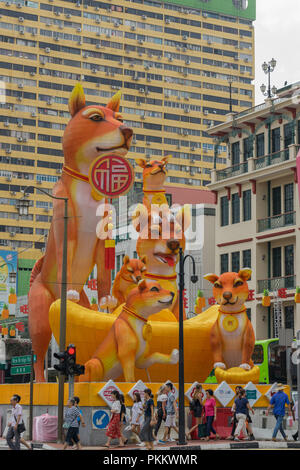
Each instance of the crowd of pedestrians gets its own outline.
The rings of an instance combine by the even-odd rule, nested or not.
[[[119,439],[119,447],[124,447],[128,441],[124,435],[124,431],[131,431],[138,445],[144,447],[148,450],[153,450],[155,445],[168,443],[176,440],[171,437],[172,429],[178,436],[178,407],[172,382],[168,382],[160,387],[157,397],[157,407],[155,408],[154,397],[150,388],[145,389],[143,393],[134,392],[130,419],[128,418],[123,395],[116,390],[112,391],[111,396],[112,400],[110,421],[106,429],[107,442],[104,447],[110,448],[112,439]],[[192,394],[190,404],[190,412],[193,422],[186,434],[186,439],[191,439],[192,434],[202,440],[219,439],[220,437],[216,431],[217,406],[212,389],[203,390],[202,385],[197,383]],[[255,440],[253,432],[251,414],[254,415],[254,411],[247,398],[245,388],[236,385],[234,402],[231,409],[232,415],[232,423],[231,434],[225,439],[236,440],[245,439]],[[277,440],[279,430],[284,440],[288,440],[283,427],[283,420],[287,406],[290,419],[296,421],[298,417],[298,401],[293,405],[284,391],[285,385],[278,384],[266,412],[267,417],[272,408],[276,423],[272,437],[273,442]],[[81,425],[86,426],[79,404],[80,398],[76,396],[68,400],[64,416],[65,442],[63,448],[81,449],[79,430]],[[7,424],[8,428],[6,436],[7,444],[11,450],[20,450],[21,443],[28,449],[32,449],[31,445],[22,438],[22,434],[25,430],[20,396],[16,394],[11,397],[11,418]],[[158,439],[158,434],[162,426],[164,426],[162,439]],[[292,436],[296,441],[298,438],[298,432]]]

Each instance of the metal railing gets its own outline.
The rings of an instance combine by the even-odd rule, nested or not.
[[[246,161],[224,169],[216,171],[216,177],[217,181],[240,175],[248,172],[248,162]]]
[[[259,169],[263,168],[289,160],[289,149],[286,149],[279,151],[271,154],[258,157],[254,159],[254,169]]]
[[[296,212],[294,211],[292,212],[286,212],[286,213],[262,219],[258,219],[258,232],[262,232],[268,230],[274,229],[287,226],[290,225],[295,225],[296,221]]]
[[[269,290],[270,292],[275,291],[276,291],[281,288],[291,289],[295,289],[296,287],[296,276],[294,275],[288,275],[290,276],[279,277],[260,280],[257,281],[258,289],[258,293],[262,293],[265,289]]]

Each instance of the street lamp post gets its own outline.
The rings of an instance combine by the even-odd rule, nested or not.
[[[66,311],[67,289],[67,235],[68,213],[68,198],[54,196],[46,191],[40,188],[32,186],[29,186],[24,189],[24,199],[20,199],[23,203],[19,204],[21,215],[27,215],[29,203],[25,205],[26,199],[26,190],[29,188],[34,188],[54,199],[60,200],[64,200],[64,226],[63,249],[62,264],[61,287],[61,296],[60,319],[60,327],[59,348],[60,352],[64,352],[66,339]],[[63,427],[62,429],[63,421],[64,395],[64,376],[59,372],[58,380],[59,384],[58,397],[58,441],[62,442],[63,438]]]
[[[272,59],[269,63],[265,62],[262,64],[262,68],[264,72],[264,73],[268,75],[268,87],[264,84],[262,84],[260,88],[263,95],[269,97],[267,98],[271,98],[275,96],[277,92],[277,89],[274,85],[271,89],[271,79],[270,77],[276,66],[277,62],[273,57]]]
[[[190,255],[184,255],[182,248],[180,246],[179,253],[179,434],[178,445],[186,445],[185,422],[185,411],[184,402],[185,398],[184,391],[184,342],[183,319],[183,295],[185,286],[184,281],[184,264],[187,258],[191,258],[193,265],[193,274],[191,277],[191,282],[196,283],[198,279],[196,275],[195,262],[194,258]]]
[[[232,101],[232,84],[234,81],[234,77],[230,75],[227,79],[227,80],[229,84],[229,93],[230,97],[229,104],[229,110],[231,114],[233,112]]]

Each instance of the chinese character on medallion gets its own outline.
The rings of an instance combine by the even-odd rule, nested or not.
[[[134,180],[134,171],[130,163],[123,157],[115,155],[103,155],[94,161],[90,168],[89,175],[89,180],[94,192],[98,195],[109,198],[115,198],[125,194],[129,191],[133,184]]]

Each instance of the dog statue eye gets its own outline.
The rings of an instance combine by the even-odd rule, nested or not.
[[[237,281],[235,282],[234,283],[234,287],[239,287],[243,285],[243,282],[241,281]]]
[[[157,287],[153,287],[149,290],[155,292],[159,292],[159,289]]]
[[[222,288],[222,286],[219,282],[215,282],[214,285],[215,288]]]
[[[146,163],[145,168],[150,168],[153,166],[151,164],[147,164]]]
[[[103,119],[103,117],[102,116],[98,114],[93,114],[95,115],[90,116],[90,119],[93,121],[102,121]]]

